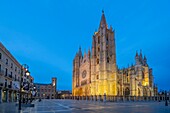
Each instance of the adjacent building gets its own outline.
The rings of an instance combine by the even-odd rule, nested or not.
[[[38,83],[34,83],[35,86],[37,91],[36,98],[48,99],[52,99],[56,98],[56,94],[57,82],[57,78],[53,77],[51,83],[47,84]]]
[[[33,82],[33,77],[29,75],[30,76],[27,76],[24,74],[26,70],[24,68],[23,72],[23,76],[21,78],[21,65],[14,57],[5,47],[0,41],[0,103],[3,102],[10,102],[17,101],[18,99],[19,92],[20,86],[20,82],[25,83],[32,84]],[[30,93],[29,89],[28,91],[22,90],[22,96],[24,99],[26,95]]]
[[[154,84],[154,78],[152,72],[152,68],[149,67],[146,56],[142,56],[142,51],[139,52],[141,53],[136,52],[135,60],[135,64],[130,66],[126,68],[120,69],[117,67],[116,56],[116,51],[115,32],[110,25],[110,29],[107,24],[105,16],[103,11],[101,18],[101,19],[98,30],[92,37],[92,48],[86,53],[82,54],[81,48],[79,48],[78,52],[77,52],[73,61],[73,66],[72,89],[72,95],[75,96],[82,96],[101,95],[124,96],[153,96],[156,94]]]
[[[70,90],[59,90],[61,91],[57,91],[57,99],[66,99],[72,96],[72,94]]]

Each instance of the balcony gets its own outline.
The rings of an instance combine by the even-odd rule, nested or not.
[[[9,74],[9,78],[12,78],[12,76],[13,75]]]
[[[2,70],[0,70],[0,76],[3,76],[4,75],[4,71]]]
[[[8,79],[12,79],[12,75],[11,74],[7,74],[9,75],[4,77],[7,77]]]

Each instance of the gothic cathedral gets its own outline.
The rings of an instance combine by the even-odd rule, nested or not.
[[[73,67],[72,88],[72,95],[75,96],[80,96],[101,95],[124,96],[154,96],[154,91],[152,69],[148,67],[146,56],[142,57],[142,52],[139,53],[141,54],[136,53],[135,60],[136,61],[135,65],[122,69],[118,69],[116,62],[116,56],[115,35],[115,31],[111,28],[113,27],[108,28],[108,27],[105,16],[103,11],[99,27],[97,32],[95,32],[92,38],[92,49],[87,52],[89,53],[84,53],[84,55],[83,55],[80,47],[78,52],[77,52],[75,57],[73,61]]]

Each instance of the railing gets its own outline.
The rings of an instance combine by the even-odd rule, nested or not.
[[[10,77],[8,78],[12,78],[12,75],[11,74],[7,75]]]

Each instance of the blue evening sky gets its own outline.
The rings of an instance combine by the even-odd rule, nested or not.
[[[104,9],[106,20],[109,26],[112,25],[116,32],[116,43],[117,63],[119,67],[127,67],[127,65],[134,63],[134,58],[136,51],[142,49],[143,53],[147,57],[149,66],[153,68],[154,79],[156,84],[158,84],[159,89],[170,89],[170,76],[169,72],[170,62],[170,50],[169,46],[170,42],[170,0],[2,0],[0,3],[0,40],[11,53],[21,64],[25,63],[29,65],[31,73],[35,80],[35,82],[44,83],[51,83],[51,77],[58,77],[58,89],[63,90],[71,89],[72,83],[72,61],[80,45],[81,45],[83,52],[88,50],[91,46],[92,42],[92,36],[94,32],[98,28],[102,13],[102,9]]]

